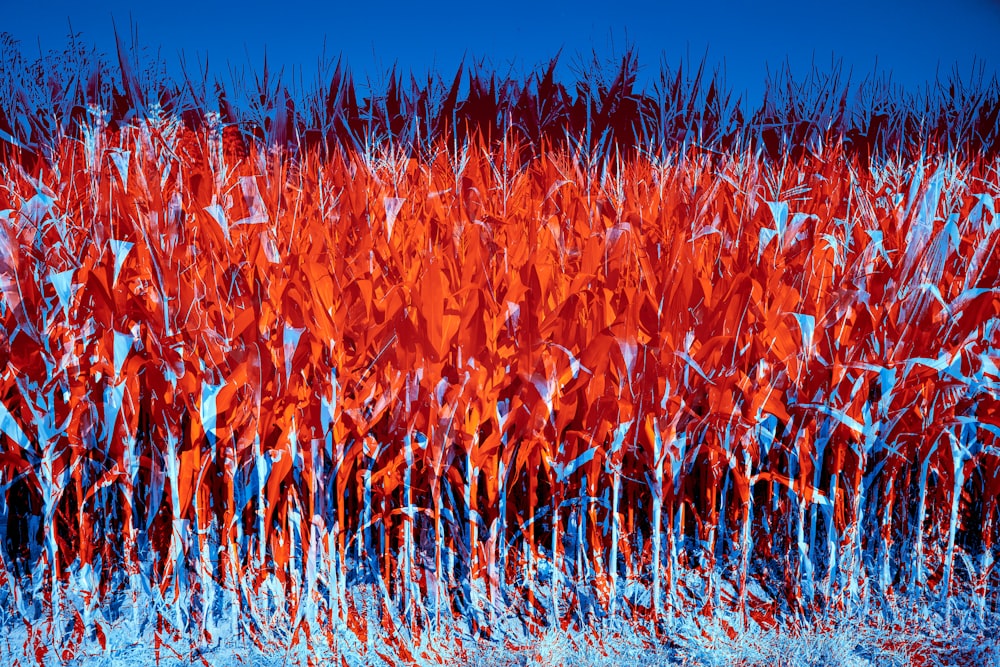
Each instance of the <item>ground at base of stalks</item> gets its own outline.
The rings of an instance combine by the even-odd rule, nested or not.
[[[948,629],[857,620],[827,623],[796,630],[789,628],[764,629],[754,624],[741,629],[719,619],[677,619],[674,627],[655,640],[646,632],[615,623],[597,625],[585,632],[544,630],[530,640],[481,640],[455,630],[440,637],[426,637],[413,651],[413,661],[402,661],[375,636],[368,645],[334,646],[323,640],[262,647],[252,642],[221,638],[212,645],[197,646],[184,640],[161,643],[158,657],[153,637],[137,637],[123,628],[109,627],[104,649],[95,641],[85,641],[70,654],[50,651],[40,660],[19,650],[24,644],[24,632],[8,628],[0,644],[0,664],[21,667],[36,665],[109,667],[202,665],[224,667],[247,665],[270,667],[328,665],[385,667],[391,665],[452,665],[470,667],[515,667],[541,665],[576,667],[610,667],[618,664],[633,667],[759,667],[1000,667],[1000,639],[965,627]]]

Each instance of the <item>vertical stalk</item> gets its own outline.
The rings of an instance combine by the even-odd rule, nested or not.
[[[913,595],[917,595],[924,583],[923,564],[923,529],[926,513],[926,487],[930,461],[930,454],[928,454],[921,463],[918,485],[918,495],[917,516],[914,528],[915,536],[914,554],[911,586]]]
[[[320,527],[323,523],[323,518],[320,509],[319,477],[323,468],[321,462],[319,445],[321,440],[314,437],[310,439],[310,492],[308,548],[306,568],[306,597],[309,605],[308,610],[308,621],[313,624],[316,620],[317,607],[313,602],[312,593],[317,586],[319,552],[321,545]]]
[[[813,585],[813,566],[809,546],[805,540],[806,507],[809,503],[798,494],[790,494],[794,499],[797,511],[796,538],[799,559],[797,577],[798,582],[801,589],[803,600],[807,605],[812,603],[814,590]]]
[[[954,551],[958,520],[958,514],[962,488],[964,484],[964,468],[965,458],[959,453],[955,458],[955,473],[953,484],[949,521],[947,547],[944,566],[943,587],[942,593],[945,601],[945,622],[947,628],[950,623],[951,598],[950,594],[954,560]]]
[[[168,566],[172,573],[175,589],[175,594],[179,595],[182,583],[181,574],[183,570],[184,538],[183,521],[180,507],[177,438],[172,429],[168,429],[166,436],[167,444],[167,454],[166,459],[171,495],[172,525],[169,552],[169,561]],[[183,627],[181,605],[173,604],[176,627],[179,631]]]
[[[362,476],[363,489],[362,528],[359,532],[359,542],[358,561],[363,571],[369,568],[377,570],[377,552],[372,535],[373,510],[372,503],[372,474],[376,456],[376,445],[372,436],[366,435],[363,441],[364,451],[364,468]],[[377,575],[377,571],[370,574]]]
[[[747,498],[745,502],[745,514],[741,534],[740,572],[739,595],[739,608],[745,625],[747,621],[746,612],[747,581],[751,548],[751,531],[753,520],[754,503],[753,488],[751,483],[752,463],[749,451],[744,450],[743,454],[744,460],[744,474],[747,485]]]
[[[499,499],[498,508],[498,538],[496,543],[499,550],[498,579],[498,591],[501,599],[505,599],[506,593],[507,543],[507,490],[505,465],[502,458],[499,462],[497,475]],[[491,609],[495,607],[496,599],[492,601]]]
[[[833,580],[836,575],[837,563],[837,542],[835,517],[838,487],[838,472],[832,471],[830,480],[829,495],[830,503],[826,517],[828,557],[827,576],[824,582],[824,601],[829,602],[832,593]]]
[[[404,533],[403,538],[404,561],[403,566],[403,615],[408,624],[412,624],[413,618],[412,614],[413,596],[413,576],[414,544],[413,531],[414,509],[412,501],[412,477],[413,455],[411,434],[408,430],[404,438],[404,454],[405,458],[404,481],[404,496],[405,512],[403,526]]]
[[[610,612],[612,616],[616,613],[618,565],[618,539],[619,501],[621,481],[619,470],[615,469],[612,477],[611,522],[611,540],[608,570],[610,577]]]
[[[826,438],[823,436],[816,439],[816,444],[814,462],[814,471],[812,487],[818,490],[821,484],[823,467],[823,460],[826,443]],[[811,503],[809,507],[810,521],[810,534],[808,546],[809,554],[817,553],[816,540],[818,512],[815,504]],[[830,499],[831,503],[834,499]]]
[[[535,600],[535,592],[534,561],[535,549],[534,534],[535,530],[534,517],[537,494],[536,487],[537,483],[535,469],[534,471],[529,464],[527,473],[528,479],[528,491],[527,510],[529,517],[527,549],[527,554],[526,575],[528,586],[528,595],[529,603],[533,608]]]
[[[560,533],[560,498],[561,494],[558,480],[554,480],[550,502],[552,508],[551,531],[551,581],[550,585],[553,626],[558,628],[560,619],[559,600],[560,572],[560,548],[561,544]]]
[[[675,509],[675,501],[672,496],[668,501],[666,508],[666,529],[668,557],[667,586],[667,598],[670,605],[671,613],[668,619],[669,626],[673,628],[673,619],[678,609],[677,594],[677,580],[679,571],[676,534],[673,524],[673,520]]]
[[[41,481],[43,500],[43,513],[45,524],[45,547],[48,569],[47,574],[49,578],[51,587],[51,608],[54,638],[58,641],[62,635],[59,614],[61,603],[59,590],[58,553],[58,544],[56,534],[55,518],[56,504],[56,482],[53,476],[53,452],[55,444],[42,434],[42,429],[39,429],[39,444],[43,454],[41,462]]]
[[[806,508],[811,502],[805,490],[810,487],[804,467],[799,465],[799,446],[797,442],[788,458],[789,464],[789,479],[794,480],[800,476],[799,488],[790,488],[788,494],[790,505],[796,516],[795,531],[795,536],[798,558],[795,579],[801,598],[795,601],[802,605],[806,603],[811,604],[813,597],[813,571],[810,548],[805,539]],[[800,437],[804,433],[800,430]]]
[[[434,547],[435,569],[435,588],[434,592],[435,602],[435,628],[439,633],[441,629],[441,612],[443,575],[442,543],[444,538],[442,525],[440,480],[435,480],[435,488],[432,493],[433,503],[435,545]]]
[[[661,553],[662,495],[660,491],[661,484],[658,478],[655,484],[654,495],[652,501],[652,552],[653,586],[652,598],[653,602],[654,623],[658,622],[661,615]],[[661,466],[657,465],[657,478],[661,472]]]
[[[469,548],[468,579],[471,604],[474,613],[478,612],[479,591],[477,578],[479,574],[480,566],[478,548],[479,534],[478,536],[479,518],[477,497],[478,493],[478,480],[480,471],[478,467],[474,465],[472,453],[476,448],[479,434],[473,434],[473,444],[466,450],[466,469],[468,473],[464,486],[464,502],[468,512],[467,523],[467,537]],[[486,581],[490,579],[487,574]]]
[[[892,506],[895,494],[893,489],[895,478],[889,477],[884,494],[885,502],[881,510],[881,554],[878,577],[879,588],[884,596],[887,592],[892,580],[890,560],[892,540],[891,529]]]
[[[979,579],[976,587],[978,596],[975,602],[977,609],[976,613],[979,627],[984,627],[985,620],[986,600],[989,589],[989,578],[994,566],[993,549],[993,533],[996,511],[996,504],[995,499],[984,499],[985,509],[985,516],[982,529],[982,552],[980,556]]]

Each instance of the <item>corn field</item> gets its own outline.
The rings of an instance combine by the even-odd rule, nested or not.
[[[626,645],[665,664],[713,632],[720,643],[778,629],[820,627],[838,617],[869,619],[878,647],[925,665],[948,646],[908,632],[918,617],[947,636],[996,632],[1000,615],[998,503],[1000,499],[1000,89],[996,81],[948,81],[912,95],[870,80],[852,88],[834,72],[799,82],[777,76],[754,111],[702,68],[664,70],[650,92],[635,89],[636,57],[580,74],[572,91],[554,77],[555,62],[519,82],[471,68],[423,83],[395,74],[367,98],[339,64],[311,92],[290,88],[269,68],[226,86],[196,76],[174,83],[120,45],[115,68],[80,48],[28,65],[7,38],[0,87],[0,650],[11,665],[81,664],[147,649],[149,660],[217,663],[209,649],[231,642],[302,664],[473,664],[490,645],[527,656],[557,635],[573,649],[555,662],[615,660]],[[948,655],[962,664],[987,664],[969,650]]]

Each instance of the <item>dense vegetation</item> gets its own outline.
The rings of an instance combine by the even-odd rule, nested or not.
[[[818,73],[801,85],[779,77],[752,114],[703,71],[664,70],[652,91],[635,91],[636,59],[627,53],[615,68],[581,71],[573,93],[555,78],[555,62],[522,82],[464,68],[449,82],[390,76],[384,89],[361,99],[349,73],[337,65],[314,91],[290,90],[265,67],[260,78],[210,86],[204,78],[173,83],[120,48],[116,70],[81,48],[27,65],[7,39],[0,105],[0,596],[9,628],[24,627],[25,655],[41,662],[64,657],[121,627],[152,631],[158,651],[183,636],[197,644],[236,634],[258,643],[306,641],[365,660],[420,661],[433,656],[420,637],[451,630],[485,642],[557,629],[572,634],[612,619],[655,644],[677,640],[702,618],[732,636],[749,628],[814,623],[833,611],[892,622],[905,604],[950,623],[996,628],[1000,397],[1000,246],[997,82],[950,82],[911,96],[874,81],[853,87]]]

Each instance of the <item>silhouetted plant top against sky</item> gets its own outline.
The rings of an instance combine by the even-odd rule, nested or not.
[[[672,64],[699,61],[704,54],[710,72],[723,65],[728,85],[758,105],[767,73],[788,64],[796,78],[803,78],[815,63],[826,69],[831,61],[842,59],[845,72],[891,74],[893,82],[914,90],[957,67],[968,75],[974,61],[987,66],[987,76],[992,76],[1000,59],[1000,4],[992,0],[956,0],[944,4],[923,0],[842,0],[836,3],[805,3],[795,0],[690,2],[681,0],[623,0],[619,2],[536,2],[509,0],[500,4],[442,0],[431,7],[418,3],[388,0],[379,4],[301,1],[276,7],[261,0],[247,0],[238,4],[202,2],[139,3],[111,0],[93,4],[64,0],[52,0],[42,3],[6,3],[2,30],[9,31],[31,57],[62,49],[67,33],[79,33],[81,41],[113,54],[116,30],[125,42],[142,44],[161,56],[171,78],[180,79],[181,65],[225,77],[231,65],[246,63],[259,70],[265,56],[273,68],[283,67],[287,79],[313,81],[323,55],[342,57],[359,81],[382,80],[395,63],[404,77],[453,73],[460,63],[482,62],[517,79],[562,52],[555,80],[571,85],[576,70],[596,51],[604,59],[616,60],[626,48],[634,48],[643,62],[636,81],[642,89],[657,80],[661,58]]]
[[[3,37],[0,104],[0,151],[16,146],[26,149],[24,159],[62,135],[79,136],[80,125],[99,112],[112,129],[147,113],[180,114],[190,130],[202,126],[210,112],[218,112],[224,126],[237,127],[243,144],[252,137],[296,151],[311,147],[360,149],[388,139],[411,156],[443,137],[461,143],[476,133],[495,146],[509,133],[528,154],[537,154],[547,144],[569,142],[595,165],[617,154],[627,157],[639,152],[663,156],[693,145],[719,150],[758,145],[768,158],[798,157],[835,137],[863,161],[901,151],[910,154],[952,152],[985,159],[997,154],[1000,90],[996,77],[986,78],[984,66],[970,78],[955,72],[916,91],[905,91],[884,77],[852,78],[837,67],[796,80],[787,67],[768,78],[762,102],[754,107],[728,90],[718,72],[709,71],[704,61],[672,68],[664,64],[648,87],[637,86],[639,59],[631,49],[611,64],[595,55],[590,65],[577,68],[573,82],[560,81],[555,73],[562,54],[556,54],[548,64],[521,77],[489,70],[476,63],[460,66],[454,75],[439,73],[420,79],[393,69],[381,84],[360,84],[342,61],[327,61],[313,86],[291,79],[265,61],[260,71],[232,70],[227,80],[185,70],[180,78],[169,77],[165,63],[144,50],[119,44],[113,59],[81,41],[71,40],[65,51],[32,60],[24,56],[9,33]]]

